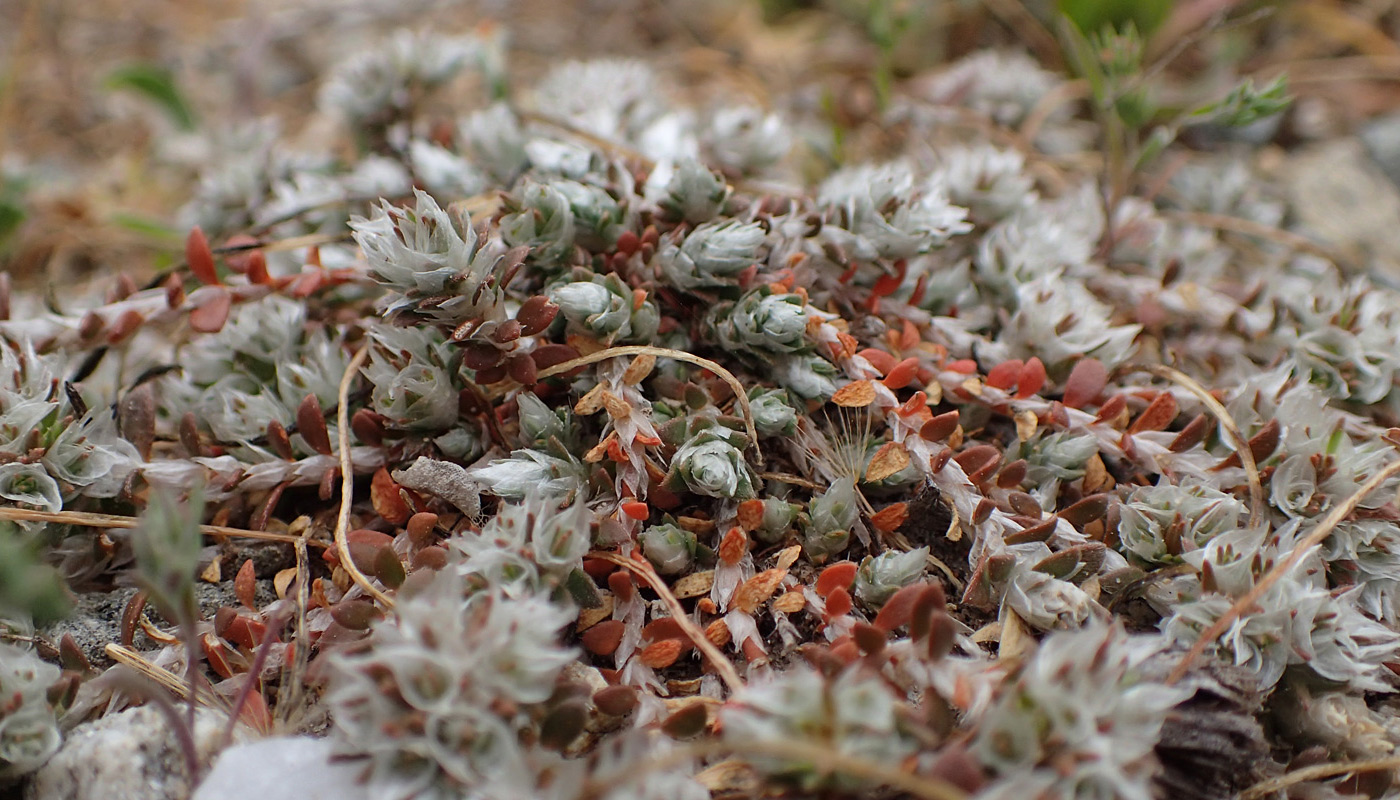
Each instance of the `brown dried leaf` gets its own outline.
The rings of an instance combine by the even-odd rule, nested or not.
[[[623,373],[622,382],[626,385],[632,386],[638,384],[651,374],[656,362],[656,357],[649,354],[642,354],[634,358]]]
[[[806,604],[806,598],[804,594],[801,590],[793,590],[785,593],[774,600],[771,607],[776,611],[787,613],[795,613],[805,608]]]
[[[842,387],[833,394],[831,401],[840,407],[861,408],[868,406],[875,401],[876,394],[873,383],[869,380],[857,380]]]
[[[1028,441],[1035,435],[1039,422],[1037,414],[1029,410],[1025,410],[1017,413],[1014,417],[1018,440],[1022,442]]]
[[[769,569],[757,574],[745,582],[736,592],[733,603],[734,607],[743,612],[752,614],[760,605],[771,597],[788,573],[787,569]]]
[[[898,442],[889,442],[880,448],[872,458],[867,468],[864,481],[868,483],[878,482],[895,474],[908,467],[911,462],[910,456],[904,446]]]
[[[675,639],[668,639],[652,643],[642,650],[638,657],[643,664],[653,669],[661,669],[671,666],[679,657],[685,647],[685,643]]]
[[[410,518],[412,510],[400,495],[400,488],[385,468],[381,467],[373,476],[371,484],[371,501],[376,512],[387,521],[396,526],[403,525]]]
[[[714,579],[714,570],[705,570],[689,574],[676,581],[672,588],[673,593],[680,600],[707,594],[713,585]]]
[[[254,565],[252,559],[245,559],[234,579],[234,590],[235,596],[244,607],[256,611],[255,598],[256,590]]]
[[[1176,418],[1178,411],[1178,405],[1174,396],[1170,392],[1164,391],[1159,393],[1143,412],[1130,426],[1127,431],[1131,436],[1142,432],[1163,430]]]
[[[775,560],[775,567],[782,569],[787,569],[793,565],[801,553],[801,545],[792,545],[779,552]]]
[[[288,568],[280,571],[274,576],[273,581],[274,589],[279,599],[285,599],[293,583],[297,579],[298,570],[295,568]]]
[[[596,413],[604,407],[603,395],[607,391],[601,383],[596,385],[578,400],[574,408],[575,413],[585,417]]]

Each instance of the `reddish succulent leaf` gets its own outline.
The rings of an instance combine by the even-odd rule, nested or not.
[[[539,743],[542,747],[558,752],[564,752],[585,730],[588,720],[588,708],[582,700],[574,697],[551,708],[540,723]]]
[[[897,530],[908,517],[908,503],[901,501],[889,505],[872,515],[870,519],[872,527],[879,531],[888,533]]]
[[[1027,462],[1023,459],[1018,459],[1004,466],[996,477],[997,487],[1011,489],[1019,487],[1025,480],[1028,469]]]
[[[1019,491],[1014,491],[1008,494],[1007,500],[1012,509],[1016,514],[1040,519],[1043,514],[1043,510],[1036,499],[1030,494]]]
[[[491,334],[492,341],[504,345],[519,339],[522,334],[523,327],[518,320],[507,320],[500,323]]]
[[[987,374],[985,382],[988,386],[1003,390],[1010,390],[1015,386],[1025,363],[1019,359],[1012,359],[1001,363],[992,368]]]
[[[122,399],[119,408],[119,426],[122,436],[134,445],[143,460],[149,460],[155,437],[155,427],[156,405],[152,383],[146,382],[128,391]]]
[[[1203,413],[1198,415],[1181,430],[1168,446],[1169,450],[1175,453],[1181,453],[1189,450],[1202,441],[1207,434],[1210,423],[1209,417]]]
[[[626,626],[621,620],[606,620],[591,627],[582,634],[580,638],[582,644],[589,652],[602,656],[610,656],[615,652],[621,642]]]
[[[220,289],[202,302],[200,306],[192,310],[189,314],[189,324],[192,330],[202,333],[218,333],[226,323],[230,313],[232,304],[232,296],[226,289]]]
[[[815,584],[815,590],[819,596],[828,597],[838,588],[848,588],[854,580],[859,566],[853,561],[842,561],[830,565],[821,572]]]
[[[737,520],[741,528],[747,532],[757,530],[762,524],[765,506],[762,499],[749,499],[740,503],[737,512]]]
[[[185,249],[186,261],[192,273],[203,283],[209,285],[216,285],[220,283],[214,263],[212,250],[204,233],[199,226],[195,226],[190,232],[187,237]]]
[[[900,588],[881,608],[873,622],[874,626],[882,630],[890,632],[909,623],[912,617],[914,606],[924,592],[927,584],[920,582],[915,582]]]
[[[411,542],[420,547],[428,546],[434,539],[434,531],[439,519],[438,515],[430,512],[419,512],[410,517],[406,524],[406,531]]]
[[[60,665],[66,670],[81,672],[86,672],[91,669],[91,665],[85,654],[76,642],[71,633],[65,632],[61,638],[58,646]]]
[[[254,250],[249,255],[247,262],[247,277],[252,284],[259,285],[271,285],[274,281],[268,270],[266,258],[261,250]]]
[[[852,639],[862,652],[867,655],[877,654],[883,650],[887,643],[887,633],[867,623],[857,622],[852,630]]]
[[[314,394],[308,394],[299,404],[296,414],[296,419],[300,435],[313,450],[323,455],[331,455],[333,451],[330,443],[328,430],[321,405]]]
[[[231,659],[228,648],[211,633],[206,633],[200,636],[202,649],[204,654],[206,663],[218,674],[225,679],[233,677],[237,671]]]
[[[1083,498],[1060,512],[1058,516],[1077,528],[1082,529],[1086,525],[1100,519],[1106,514],[1109,504],[1109,498],[1107,494],[1100,493]]]
[[[1143,412],[1133,422],[1129,427],[1127,432],[1132,435],[1147,431],[1157,431],[1164,430],[1176,418],[1178,411],[1178,403],[1170,392],[1164,391],[1159,393]]]
[[[1116,394],[1105,401],[1100,408],[1096,417],[1096,421],[1101,422],[1106,422],[1112,424],[1122,416],[1126,410],[1126,398],[1121,394]]]
[[[1256,464],[1261,463],[1276,450],[1280,442],[1280,424],[1277,419],[1270,419],[1260,431],[1248,440],[1248,446]],[[1215,469],[1222,469],[1232,467],[1238,467],[1242,464],[1239,454],[1236,452],[1231,454],[1218,465]]]
[[[382,443],[384,431],[384,417],[368,409],[360,409],[354,413],[351,419],[351,430],[362,443],[372,446],[377,446]]]
[[[625,570],[619,570],[608,575],[608,585],[610,590],[615,596],[618,602],[627,604],[635,595],[636,589],[630,573]]]
[[[639,700],[637,692],[632,686],[620,685],[604,687],[592,695],[592,699],[596,708],[605,715],[616,717],[623,717],[628,715],[637,707]]]
[[[976,484],[982,482],[972,476],[980,475],[982,479],[989,477],[991,473],[1000,463],[1002,459],[1002,453],[998,447],[991,445],[977,445],[963,451],[955,456],[953,460],[958,463],[969,476],[969,480]]]
[[[945,368],[950,371],[956,372],[969,375],[974,375],[977,371],[977,362],[971,359],[960,359],[948,363]]]
[[[937,442],[945,440],[955,431],[959,424],[959,413],[956,409],[936,416],[924,423],[920,430],[920,437],[928,441]]]
[[[374,475],[371,482],[371,499],[374,509],[380,516],[393,525],[404,525],[412,514],[412,510],[401,497],[399,485],[394,481],[387,470],[382,467]]]
[[[685,648],[684,642],[673,639],[666,639],[649,645],[641,651],[639,658],[642,663],[653,669],[661,669],[671,666],[679,657]]]
[[[1035,541],[1048,541],[1054,534],[1058,521],[1056,517],[1050,517],[1042,522],[1026,528],[1019,532],[1005,536],[1004,540],[1008,545],[1025,543]]]
[[[1031,397],[1039,393],[1043,387],[1046,379],[1046,370],[1042,361],[1037,357],[1033,357],[1024,364],[1017,379],[1016,392],[1016,397],[1024,399]]]
[[[336,623],[350,630],[366,630],[375,621],[384,616],[371,602],[364,600],[343,600],[331,606],[330,611],[332,617]]]
[[[465,367],[474,370],[480,370],[495,366],[501,363],[505,355],[504,351],[487,342],[479,341],[472,341],[462,346],[462,362]]]
[[[374,560],[371,566],[370,574],[377,578],[388,588],[395,589],[402,585],[406,577],[406,572],[401,562],[391,546],[383,546],[375,553]]]
[[[221,635],[238,645],[250,649],[258,647],[262,642],[267,632],[267,626],[262,620],[250,615],[235,612]]]
[[[1106,387],[1108,379],[1108,370],[1101,362],[1093,358],[1084,358],[1076,363],[1066,381],[1062,401],[1066,407],[1081,409],[1094,402]]]
[[[848,590],[842,585],[832,590],[826,599],[825,609],[826,617],[830,619],[848,614],[853,609],[853,602]]]
[[[530,354],[539,370],[543,371],[552,367],[577,359],[580,355],[579,351],[568,344],[552,343],[542,345],[532,350]]]
[[[250,610],[256,610],[255,597],[256,590],[254,565],[252,559],[245,559],[234,578],[234,590],[235,596],[244,607]]]
[[[269,445],[278,456],[285,460],[296,460],[286,428],[278,421],[274,419],[269,421],[265,434]]]
[[[709,726],[709,715],[705,702],[695,701],[684,706],[666,718],[661,724],[661,729],[669,736],[676,739],[687,739],[697,736]]]
[[[832,396],[831,401],[838,406],[853,408],[862,408],[868,406],[874,401],[876,394],[871,381],[867,380],[857,380],[840,387]]]
[[[509,357],[506,362],[507,374],[516,381],[527,387],[532,387],[537,383],[537,364],[529,354],[517,353]]]
[[[448,552],[445,548],[438,546],[429,546],[421,549],[415,554],[411,565],[414,571],[423,570],[437,571],[445,567],[448,562]]]
[[[520,325],[520,334],[524,336],[531,336],[539,333],[549,326],[558,314],[559,307],[551,302],[544,295],[535,295],[524,301],[516,315],[516,320]]]
[[[868,348],[863,350],[858,351],[856,355],[865,359],[883,375],[887,375],[895,366],[898,362],[894,356],[885,351],[873,348]]]
[[[892,390],[903,389],[916,379],[919,366],[917,358],[911,357],[898,362],[887,374],[883,381],[886,387]]]

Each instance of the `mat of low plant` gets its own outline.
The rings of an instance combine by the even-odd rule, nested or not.
[[[501,34],[399,33],[339,65],[323,80],[322,103],[357,143],[335,152],[295,149],[266,121],[227,133],[187,208],[184,259],[143,285],[123,276],[80,310],[5,290],[0,338],[0,600],[11,610],[0,654],[0,770],[12,779],[40,767],[72,725],[143,696],[186,728],[200,704],[264,733],[312,728],[318,718],[378,797],[596,799],[767,796],[993,798],[1265,797],[1305,783],[1311,798],[1386,794],[1400,730],[1393,701],[1399,657],[1400,292],[1283,228],[1287,206],[1253,168],[1246,145],[1215,155],[1178,146],[1182,132],[1266,123],[1288,104],[1281,81],[1171,108],[1155,103],[1153,71],[1131,26],[1088,37],[1066,20],[1062,37],[1076,81],[1012,52],[976,52],[911,91],[885,87],[878,123],[900,140],[882,159],[842,164],[842,134],[816,104],[684,106],[645,63],[610,59],[562,64],[532,88],[511,83]],[[105,591],[138,584],[103,663],[41,627],[65,612],[73,591]],[[463,80],[478,86],[476,105],[445,107],[433,98]],[[202,610],[200,585],[232,582],[232,600]]]

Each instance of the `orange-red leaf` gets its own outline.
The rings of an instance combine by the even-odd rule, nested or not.
[[[216,285],[220,283],[214,263],[212,250],[204,233],[199,226],[195,226],[188,235],[185,250],[187,263],[192,273],[203,283],[210,285]]]
[[[387,469],[382,467],[374,474],[371,484],[371,499],[374,509],[380,516],[393,525],[403,525],[411,516],[412,510],[400,495],[400,487],[391,477]]]

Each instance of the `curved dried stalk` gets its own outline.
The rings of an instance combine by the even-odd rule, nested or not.
[[[1255,585],[1249,592],[1235,602],[1228,611],[1202,633],[1165,680],[1168,685],[1174,684],[1183,677],[1197,657],[1203,654],[1228,627],[1255,605],[1256,601],[1307,553],[1314,546],[1326,539],[1333,529],[1355,510],[1362,500],[1387,480],[1400,472],[1400,460],[1396,460],[1377,472],[1344,501],[1337,505],[1310,533],[1294,546],[1288,556],[1275,564]]]
[[[715,755],[729,755],[744,760],[754,757],[776,758],[811,763],[814,769],[823,774],[843,774],[893,788],[923,800],[967,800],[967,792],[941,779],[912,774],[891,766],[847,755],[827,746],[796,740],[754,740],[717,740],[689,743],[648,761],[630,765],[619,772],[589,781],[580,796],[587,798],[599,797],[619,785],[651,773],[667,771],[695,759]]]
[[[82,527],[128,529],[137,527],[141,522],[137,517],[70,511],[51,512],[11,507],[0,507],[0,520],[41,522],[74,525]],[[300,541],[299,536],[213,525],[200,525],[199,530],[203,534],[293,543]],[[320,541],[309,541],[312,545],[325,548],[330,545]]]
[[[1292,232],[1244,218],[1212,213],[1165,209],[1160,214],[1176,221],[1273,241],[1291,249],[1317,255],[1352,270],[1356,269],[1356,264],[1334,249]]]
[[[360,570],[351,557],[347,537],[350,513],[353,501],[353,466],[350,459],[349,420],[349,389],[360,367],[368,357],[369,349],[367,345],[361,347],[351,359],[344,372],[339,386],[337,415],[338,435],[338,455],[342,480],[340,504],[334,535],[334,540],[341,565],[356,583],[368,594],[377,600],[388,610],[393,611],[395,600],[375,586]]]
[[[1355,772],[1366,772],[1400,768],[1400,755],[1382,758],[1350,762],[1319,764],[1294,770],[1278,777],[1259,782],[1239,794],[1239,800],[1253,800],[1271,795],[1276,792],[1291,786],[1310,781],[1333,777]]]
[[[673,359],[697,365],[714,373],[727,383],[734,393],[743,418],[756,463],[762,467],[763,458],[759,445],[759,440],[751,409],[744,386],[732,373],[716,362],[683,351],[651,346],[634,345],[612,347],[555,365],[539,372],[537,379],[542,379],[567,372],[575,368],[595,363],[615,357],[634,355],[649,355]]]
[[[1251,527],[1262,525],[1266,518],[1267,508],[1260,473],[1248,441],[1227,409],[1198,382],[1176,369],[1163,365],[1151,365],[1146,368],[1154,374],[1174,382],[1186,389],[1202,401],[1234,441],[1236,450],[1249,483],[1251,513],[1249,523]]]
[[[589,553],[586,557],[604,560],[627,569],[643,579],[663,600],[677,624],[692,642],[707,658],[732,692],[740,692],[744,684],[735,667],[694,622],[664,580],[655,572],[650,563],[644,560],[630,558],[617,553],[597,551]]]

